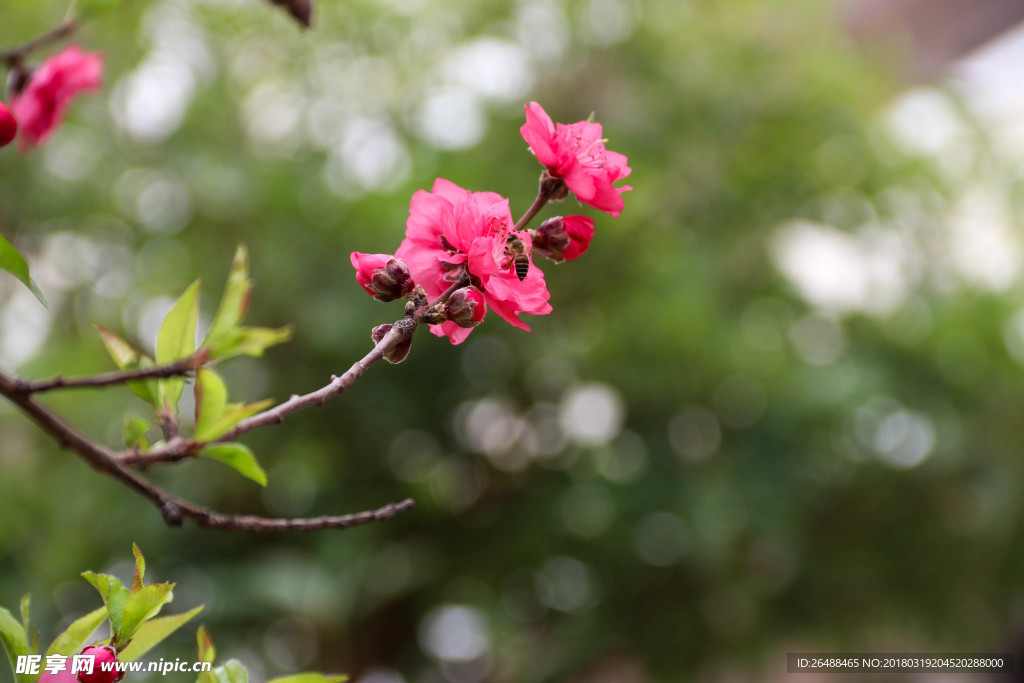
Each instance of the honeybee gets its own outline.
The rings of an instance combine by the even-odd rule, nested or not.
[[[506,240],[505,255],[507,259],[503,267],[514,265],[516,275],[521,282],[525,279],[529,270],[529,255],[525,243],[518,237],[514,234],[509,234]]]

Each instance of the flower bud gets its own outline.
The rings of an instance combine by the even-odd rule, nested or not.
[[[371,338],[375,345],[380,343],[393,326],[392,324],[382,324],[373,328],[371,332]]]
[[[16,120],[8,108],[2,103],[0,103],[0,147],[5,146],[14,140],[17,133],[18,125]]]
[[[79,654],[93,656],[93,668],[91,672],[79,672],[77,676],[79,683],[114,683],[121,680],[124,676],[124,671],[117,672],[116,667],[106,671],[103,664],[110,665],[118,661],[115,650],[109,645],[86,646]]]
[[[482,294],[475,287],[464,287],[455,291],[444,304],[444,310],[449,320],[464,328],[472,328],[482,322],[486,313],[486,308]]]
[[[581,216],[569,216],[567,217],[555,217],[544,221],[538,229],[532,234],[532,245],[533,253],[541,255],[558,263],[577,258],[586,251],[594,234],[594,225],[591,219]]]
[[[356,271],[357,282],[370,294],[379,301],[388,302],[404,297],[414,290],[415,284],[407,267],[403,261],[386,254],[365,254],[353,251],[350,258],[352,264]]]
[[[393,364],[399,363],[407,357],[411,349],[412,339],[412,335],[408,333],[404,339],[384,352],[383,358]],[[392,324],[383,324],[373,328],[371,334],[371,338],[375,344],[379,344],[391,330],[393,326]]]
[[[541,174],[539,185],[539,189],[540,193],[548,196],[549,201],[555,202],[564,200],[569,195],[569,189],[562,178],[551,174],[546,168]]]
[[[447,313],[445,309],[445,305],[439,303],[423,312],[422,321],[428,324],[440,324],[448,320]]]

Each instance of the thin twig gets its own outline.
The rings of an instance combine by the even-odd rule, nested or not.
[[[172,365],[138,371],[119,372],[80,378],[57,378],[36,382],[20,380],[0,372],[0,393],[17,406],[63,447],[72,450],[96,470],[122,482],[151,501],[160,511],[167,525],[179,527],[184,519],[190,519],[199,526],[232,531],[260,532],[299,530],[341,529],[386,519],[413,506],[415,501],[408,499],[376,509],[347,515],[276,519],[245,515],[227,515],[187,502],[168,493],[128,468],[181,460],[194,456],[205,443],[172,435],[165,445],[145,453],[132,450],[117,452],[89,439],[35,399],[33,394],[52,389],[116,384],[146,377],[181,374],[202,365],[207,358],[201,353]],[[292,396],[288,401],[242,421],[216,441],[227,441],[257,428],[282,422],[287,415],[305,408],[323,405],[328,399],[345,391],[371,366],[380,361],[391,348],[409,339],[418,328],[426,311],[445,300],[458,289],[469,284],[465,276],[427,304],[418,307],[396,322],[376,346],[341,376],[333,376],[326,386],[306,394]]]
[[[549,200],[550,195],[542,191],[539,192],[531,206],[515,224],[512,231],[518,231],[523,229]]]
[[[311,28],[312,24],[313,4],[312,0],[268,0],[273,4],[284,7],[295,20],[307,29]]]
[[[389,518],[414,506],[414,501],[408,499],[373,510],[338,516],[324,516],[308,518],[269,518],[247,515],[226,515],[191,503],[174,496],[119,463],[113,451],[89,439],[31,396],[18,391],[16,379],[0,372],[0,393],[17,406],[62,446],[74,452],[94,469],[119,481],[151,501],[160,511],[168,526],[180,526],[185,518],[201,527],[232,531],[242,531],[254,533],[300,530],[343,529]]]
[[[439,303],[446,301],[455,291],[469,284],[469,278],[464,275],[461,279],[451,284],[447,290],[421,308],[416,311],[413,316],[418,322],[422,320],[423,314],[428,310]]]
[[[216,440],[220,442],[233,440],[240,435],[268,425],[282,423],[285,417],[299,410],[315,406],[322,406],[328,399],[345,391],[370,367],[381,360],[387,351],[413,334],[419,324],[414,315],[397,320],[384,338],[368,353],[340,376],[332,376],[327,385],[303,395],[294,395],[287,401],[239,422],[235,427]],[[128,451],[118,455],[118,461],[123,464],[146,466],[159,463],[180,461],[193,456],[202,448],[203,443],[188,439],[171,439],[167,444],[144,453]]]
[[[15,391],[28,395],[59,389],[88,388],[97,388],[151,378],[164,378],[186,374],[200,368],[209,356],[206,352],[200,352],[188,358],[164,365],[130,370],[108,372],[100,374],[66,378],[59,376],[45,380],[15,380]]]
[[[388,350],[410,337],[417,329],[425,311],[446,300],[458,289],[468,284],[468,280],[464,278],[454,283],[443,293],[410,315],[396,321],[382,340],[368,353],[340,376],[333,376],[325,386],[305,394],[292,396],[289,400],[239,422],[235,427],[217,439],[218,443],[230,441],[243,434],[271,424],[280,424],[288,415],[306,408],[323,405],[327,400],[344,392],[370,367],[381,360]],[[146,452],[124,451],[116,457],[121,464],[143,466],[181,461],[195,456],[205,444],[191,439],[173,438],[164,445]]]
[[[49,44],[60,41],[74,32],[78,26],[78,21],[73,18],[66,20],[51,30],[39,36],[20,45],[0,51],[0,61],[6,62],[9,67],[13,68],[19,64],[32,52]]]

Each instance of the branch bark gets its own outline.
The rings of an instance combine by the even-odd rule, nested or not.
[[[88,388],[98,388],[150,378],[164,378],[187,374],[201,367],[207,359],[207,354],[200,352],[188,358],[165,365],[122,371],[116,371],[92,375],[66,378],[59,376],[46,380],[29,380],[15,379],[15,391],[28,395],[59,389]]]
[[[310,29],[312,25],[313,4],[312,0],[268,0],[273,4],[281,6],[306,29]]]
[[[62,40],[72,34],[79,27],[76,19],[72,18],[65,21],[49,31],[20,45],[0,51],[0,61],[6,62],[8,66],[12,68],[23,62],[31,52],[55,42]]]
[[[391,348],[406,340],[414,334],[425,312],[437,304],[447,300],[454,291],[466,285],[469,281],[461,280],[454,283],[442,294],[394,323],[391,329],[375,347],[340,376],[333,376],[325,386],[305,394],[292,396],[289,400],[244,420],[215,441],[222,442],[232,441],[239,436],[264,426],[281,423],[289,415],[305,408],[322,406],[327,400],[344,392],[362,376],[368,368],[380,361]],[[146,466],[163,463],[177,462],[195,456],[204,444],[191,439],[170,439],[164,446],[144,452],[124,451],[117,456],[118,462],[124,465]]]
[[[408,499],[373,510],[343,515],[306,518],[269,518],[246,515],[228,515],[193,504],[168,493],[129,468],[183,460],[195,456],[206,443],[171,434],[165,446],[141,453],[135,450],[115,451],[86,437],[35,398],[35,393],[61,388],[106,386],[148,377],[172,376],[196,369],[206,361],[206,353],[201,350],[190,358],[168,365],[136,371],[124,371],[77,378],[58,378],[33,382],[15,378],[0,372],[0,393],[23,411],[59,444],[75,453],[94,469],[119,481],[151,501],[159,509],[167,525],[180,526],[185,518],[202,527],[256,533],[293,530],[341,529],[386,519],[412,507],[415,501]],[[397,321],[375,347],[340,376],[333,376],[328,384],[307,394],[292,396],[288,401],[242,421],[215,441],[224,442],[264,426],[280,423],[287,415],[309,407],[323,405],[328,399],[345,391],[370,367],[381,360],[392,347],[409,340],[418,328],[426,311],[449,298],[454,291],[468,284],[468,279],[462,278],[433,300],[420,306],[410,305],[405,316]]]
[[[378,509],[343,515],[306,518],[268,518],[256,516],[223,514],[181,499],[165,491],[120,463],[114,451],[89,439],[32,396],[19,391],[17,379],[0,372],[0,393],[24,412],[63,447],[75,453],[94,469],[119,481],[149,500],[159,509],[168,526],[180,526],[186,518],[201,527],[231,531],[258,533],[299,530],[343,529],[389,518],[414,506],[414,501],[410,498]]]

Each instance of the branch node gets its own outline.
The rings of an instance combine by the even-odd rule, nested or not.
[[[183,518],[181,509],[178,503],[166,497],[160,504],[160,511],[167,525],[173,527],[178,527],[182,526]]]

